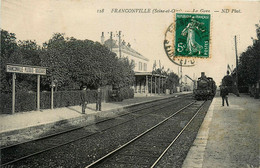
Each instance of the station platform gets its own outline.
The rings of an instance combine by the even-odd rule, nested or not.
[[[149,95],[147,96],[143,95],[139,95],[132,99],[126,99],[121,102],[102,103],[102,111],[96,111],[96,103],[88,104],[85,113],[87,114],[82,114],[81,106],[74,106],[52,109],[54,110],[49,109],[37,111],[21,112],[13,114],[0,114],[0,132],[1,146],[5,145],[9,141],[14,141],[18,142],[27,140],[33,138],[37,137],[52,129],[54,129],[66,124],[69,125],[77,125],[82,122],[87,123],[93,123],[97,117],[103,117],[116,115],[118,112],[122,111],[127,108],[141,103],[144,103],[166,98],[168,97],[177,96],[181,94],[187,94],[192,92],[183,92],[179,93],[176,93],[169,95],[162,94],[158,95]]]
[[[255,99],[245,94],[241,94],[240,97],[230,94],[228,98],[229,100],[229,106],[222,107],[222,98],[217,93],[211,104],[211,105],[201,126],[197,136],[182,166],[184,168],[260,168],[260,143],[259,139],[260,135],[260,99]]]

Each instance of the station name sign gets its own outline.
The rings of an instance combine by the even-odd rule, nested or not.
[[[36,67],[34,66],[22,65],[8,64],[6,68],[7,70],[7,72],[17,73],[32,74],[42,75],[46,75],[46,69],[48,68],[42,67]]]

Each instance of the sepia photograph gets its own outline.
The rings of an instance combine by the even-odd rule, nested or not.
[[[260,82],[260,0],[164,0],[160,1],[150,0],[0,0],[1,55],[0,62],[0,163],[2,168],[152,168],[260,168],[260,132],[259,128],[260,112],[259,88]]]

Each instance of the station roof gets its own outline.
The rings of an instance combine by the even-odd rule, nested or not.
[[[131,47],[130,45],[126,45],[122,43],[121,46],[121,51],[123,52],[125,51],[133,54],[131,55],[134,56],[144,60],[149,61],[149,59],[145,57],[138,52],[136,51],[132,48]],[[118,46],[117,41],[112,39],[112,43],[111,43],[111,39],[109,39],[105,41],[104,44],[106,46],[110,49],[112,44],[112,49],[117,49],[119,48],[119,44]]]

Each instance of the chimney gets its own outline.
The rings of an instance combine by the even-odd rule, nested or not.
[[[201,77],[205,77],[205,72],[201,72]]]
[[[102,32],[101,40],[101,44],[104,45],[104,40],[105,36],[104,38],[104,32]]]
[[[131,48],[131,44],[129,43],[128,42],[127,47]]]

